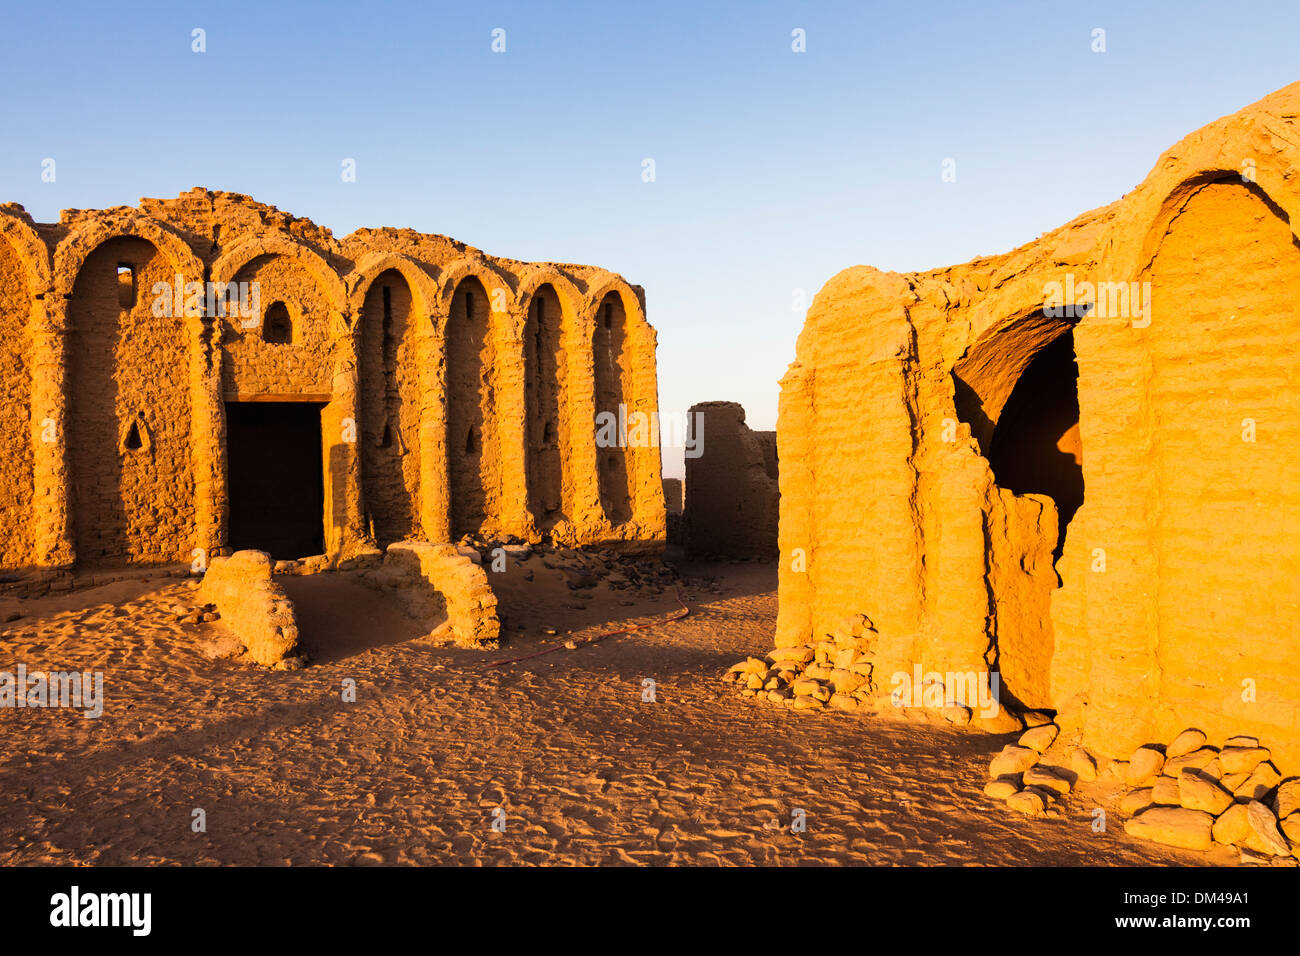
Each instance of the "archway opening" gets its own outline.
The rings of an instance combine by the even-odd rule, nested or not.
[[[1044,494],[1053,499],[1058,512],[1058,530],[1053,560],[1060,560],[1069,523],[1083,502],[1084,491],[1079,423],[1078,378],[1073,332],[1068,331],[1041,350],[1025,368],[1002,409],[992,433],[988,458],[997,484],[1017,494]]]
[[[411,317],[412,295],[406,280],[398,270],[388,270],[375,277],[368,289],[362,307],[359,345],[362,484],[369,523],[380,547],[416,534],[416,497],[419,486],[419,395],[418,366]]]
[[[493,381],[494,371],[494,346],[490,333],[490,311],[488,294],[478,278],[467,277],[458,284],[454,293],[446,326],[448,464],[450,491],[450,529],[453,537],[480,532],[494,511],[500,464],[495,443],[496,425]]]
[[[564,410],[561,398],[565,373],[565,360],[561,338],[561,304],[555,289],[548,283],[537,289],[530,303],[523,337],[525,365],[527,468],[529,506],[535,523],[540,530],[551,528],[562,516],[563,504],[562,451],[559,441],[561,416]]]
[[[626,439],[623,428],[628,419],[628,360],[626,352],[626,314],[620,294],[611,292],[604,297],[596,313],[592,343],[594,363],[598,454],[598,473],[600,497],[607,517],[612,524],[619,524],[631,519],[632,507]]]

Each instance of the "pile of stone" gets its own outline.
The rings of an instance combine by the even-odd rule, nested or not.
[[[1130,788],[1120,805],[1127,816],[1126,831],[1133,835],[1169,845],[1205,851],[1216,844],[1240,849],[1242,862],[1295,865],[1294,848],[1300,845],[1300,778],[1283,779],[1266,748],[1253,736],[1233,736],[1220,748],[1208,745],[1205,733],[1192,729],[1181,732],[1168,746],[1146,745],[1137,749],[1127,761],[1115,761],[1108,770]]]
[[[799,710],[821,710],[829,707],[849,712],[876,709],[882,704],[872,679],[874,648],[877,632],[866,615],[851,615],[825,640],[774,649],[764,658],[751,657],[731,667],[722,677],[723,681],[736,684],[741,697],[764,700],[776,705]]]
[[[1096,762],[1084,748],[1071,748],[1057,760],[1045,759],[1047,752],[1059,736],[1059,728],[1053,723],[1043,722],[1026,730],[1015,744],[1009,744],[991,760],[989,771],[990,781],[983,790],[986,795],[1005,801],[1008,807],[1030,816],[1047,815],[1056,801],[1074,788],[1078,782],[1095,780],[1098,774]],[[1036,712],[1030,712],[1031,717],[1037,717]]]
[[[1129,788],[1119,804],[1128,834],[1183,849],[1208,850],[1217,845],[1239,849],[1242,863],[1296,865],[1295,848],[1300,846],[1300,778],[1284,779],[1256,737],[1233,736],[1220,748],[1209,745],[1205,733],[1191,728],[1179,734],[1168,746],[1155,744],[1139,747],[1128,760],[1109,761],[1101,775]],[[1081,746],[1065,749],[1053,759],[1048,753],[1059,733],[1055,725],[1047,724],[1031,728],[992,759],[985,795],[1006,801],[1008,807],[1031,816],[1042,816],[1079,782],[1099,779],[1097,760]]]
[[[502,554],[509,564],[537,559],[545,568],[562,571],[572,591],[588,590],[602,583],[616,591],[642,591],[657,595],[682,582],[678,572],[671,566],[659,560],[624,554],[610,549],[575,549],[553,545],[546,542],[529,544],[522,539],[510,536],[492,539],[466,535],[456,544],[460,552],[489,570]]]
[[[169,612],[173,617],[174,623],[188,624],[213,623],[221,618],[216,604],[210,602],[196,606],[191,606],[183,604],[175,604],[169,607]]]

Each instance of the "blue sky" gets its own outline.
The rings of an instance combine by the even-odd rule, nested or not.
[[[802,321],[795,289],[812,296],[834,272],[859,262],[896,270],[931,268],[1010,249],[1128,191],[1148,173],[1159,153],[1190,131],[1300,77],[1300,4],[1293,2],[1181,3],[552,2],[525,3],[10,3],[0,10],[4,134],[0,141],[0,199],[21,202],[39,221],[55,221],[61,208],[133,204],[142,196],[172,196],[194,185],[242,192],[345,234],[360,226],[403,226],[451,235],[499,256],[601,264],[646,287],[650,321],[659,329],[660,403],[666,413],[706,400],[740,400],[754,428],[775,427],[778,388]],[[357,182],[341,182],[340,162],[356,159]],[[57,161],[57,182],[41,182],[41,160]],[[206,30],[207,53],[191,52],[193,28]],[[681,474],[680,452],[665,452],[665,474]],[[491,52],[492,29],[505,29],[506,52]],[[1093,29],[1106,30],[1106,52],[1091,51]],[[941,181],[945,158],[956,160],[957,182]],[[790,49],[795,28],[806,32],[806,53]],[[645,158],[655,160],[656,182],[641,181]]]

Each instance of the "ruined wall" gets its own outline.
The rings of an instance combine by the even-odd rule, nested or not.
[[[0,446],[7,450],[0,472],[0,526],[8,530],[0,544],[0,566],[17,568],[32,561],[33,543],[32,517],[34,486],[33,426],[39,429],[34,440],[40,440],[39,422],[32,422],[31,407],[32,374],[31,365],[32,341],[31,323],[33,295],[32,282],[19,249],[6,239],[0,237],[0,387],[3,397],[0,407]]]
[[[686,457],[686,491],[684,524],[687,550],[700,555],[768,559],[776,557],[779,496],[775,432],[752,432],[745,423],[744,407],[735,402],[708,402],[693,405],[688,416],[702,453],[696,458]]]
[[[1163,155],[1147,181],[1126,196],[1008,254],[906,277],[856,266],[835,276],[816,297],[782,388],[778,434],[781,462],[779,647],[794,647],[835,633],[850,614],[864,613],[874,623],[875,682],[887,689],[895,672],[1000,672],[1008,703],[1059,710],[1062,732],[1107,755],[1126,754],[1142,742],[1166,740],[1190,724],[1218,737],[1245,731],[1269,740],[1285,761],[1300,758],[1300,643],[1286,637],[1300,624],[1299,549],[1300,487],[1286,478],[1296,459],[1297,376],[1300,182],[1300,83],[1194,133]],[[1142,282],[1150,282],[1150,310],[1142,307]],[[1072,314],[1055,305],[1089,304]]]
[[[65,568],[77,563],[201,562],[228,551],[232,512],[247,514],[248,481],[232,495],[228,418],[236,407],[242,448],[256,447],[257,432],[290,420],[269,410],[290,403],[310,406],[319,422],[320,461],[308,469],[324,491],[317,535],[327,553],[341,559],[402,538],[448,541],[461,534],[510,535],[536,541],[545,533],[569,547],[599,543],[635,551],[659,551],[666,537],[657,448],[619,447],[624,464],[604,508],[595,434],[597,312],[606,301],[617,301],[623,345],[614,351],[620,399],[642,412],[656,412],[655,333],[646,321],[641,291],[600,268],[498,260],[446,237],[392,229],[362,229],[340,242],[327,230],[240,195],[196,189],[170,200],[144,199],[138,209],[66,210],[57,224],[34,224],[17,205],[0,206],[0,352],[8,398],[0,414],[6,466],[0,473],[6,519],[0,532],[0,567]],[[240,310],[240,287],[257,289],[256,308]],[[260,480],[268,495],[277,487],[274,471]],[[229,312],[216,308],[227,285]],[[275,461],[277,449],[263,445],[264,460]]]

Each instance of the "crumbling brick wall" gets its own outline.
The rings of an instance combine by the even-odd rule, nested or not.
[[[1126,755],[1142,742],[1168,740],[1190,724],[1217,738],[1245,732],[1268,740],[1284,763],[1300,759],[1300,643],[1286,638],[1300,623],[1300,550],[1293,433],[1300,401],[1295,362],[1300,324],[1294,292],[1300,282],[1300,83],[1192,134],[1165,153],[1145,181],[1122,199],[1004,255],[905,277],[858,266],[837,274],[816,296],[782,387],[778,435],[781,456],[780,595],[777,646],[792,647],[831,633],[848,614],[865,613],[875,624],[875,680],[885,688],[898,672],[1001,672],[1008,701],[1058,710],[1062,732],[1107,755]],[[1077,379],[1077,396],[1042,387],[1018,398],[1015,391],[1048,361],[1058,361],[1056,381]],[[1072,315],[1055,307],[1088,299],[1084,283],[1093,283],[1092,305]],[[1149,281],[1150,310],[1141,305]]]
[[[776,432],[752,432],[745,424],[744,408],[735,402],[706,402],[691,407],[689,417],[702,454],[686,460],[686,491],[684,521],[687,549],[696,555],[768,559],[776,557],[779,504]]]
[[[656,413],[655,331],[646,322],[642,290],[599,268],[498,259],[443,236],[392,229],[363,229],[339,241],[328,230],[237,194],[194,189],[172,200],[144,199],[138,208],[64,211],[58,224],[35,224],[18,205],[0,206],[0,358],[9,399],[0,415],[5,452],[0,566],[62,568],[78,563],[199,562],[229,551],[230,494],[226,402],[300,402],[320,406],[324,549],[340,559],[403,537],[447,542],[455,534],[510,535],[577,546],[599,542],[644,552],[663,548],[665,521],[658,448],[643,444],[598,448],[594,424],[599,411]],[[257,315],[218,315],[206,307],[207,285],[257,283]],[[159,291],[180,282],[171,313],[159,309]],[[462,349],[467,300],[478,324]]]

